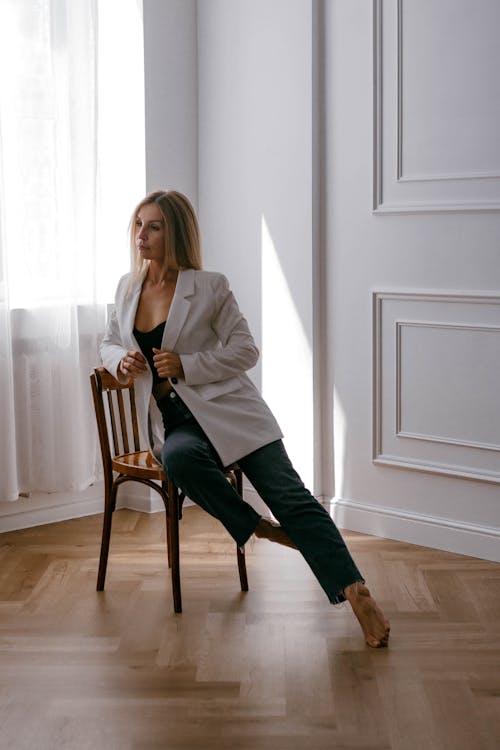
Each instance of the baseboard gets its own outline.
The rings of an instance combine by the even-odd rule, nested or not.
[[[103,482],[99,481],[80,492],[33,493],[14,502],[0,502],[0,533],[38,526],[101,513],[103,512],[104,492]],[[164,504],[159,494],[140,484],[131,482],[122,486],[118,494],[117,509],[125,508],[146,513],[164,512]],[[262,515],[269,514],[268,509],[253,488],[245,482],[244,491],[245,499]],[[194,504],[187,498],[184,502],[184,508]]]
[[[456,553],[496,562],[500,562],[500,529],[496,527],[489,527],[438,517],[403,511],[392,508],[361,503],[343,498],[336,498],[332,501],[331,510],[335,522],[340,528]]]
[[[103,513],[104,495],[103,481],[99,481],[80,492],[33,493],[14,502],[0,502],[0,532],[11,531],[38,526],[90,515]],[[135,483],[128,483],[119,490],[117,501],[117,509],[127,508],[147,513],[164,511],[164,505],[159,495],[148,488]]]
[[[5,532],[47,524],[95,514],[102,512],[103,506],[103,491],[102,482],[99,482],[80,492],[32,493],[27,497],[21,497],[17,502],[0,502],[0,531]]]
[[[335,498],[330,505],[332,516],[340,528],[359,532],[493,561],[500,562],[500,528],[488,527],[432,516],[407,512],[392,508],[357,502],[343,498]],[[37,493],[17,501],[0,503],[0,533],[102,513],[104,492],[102,482],[98,482],[80,493]],[[147,513],[163,512],[164,508],[161,498],[154,492],[137,484],[131,484],[121,489],[116,506]],[[252,486],[245,482],[244,489],[245,500],[261,515],[269,515],[269,510]],[[322,503],[329,507],[328,499],[321,498]]]

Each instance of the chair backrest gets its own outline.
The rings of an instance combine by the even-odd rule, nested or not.
[[[109,477],[112,473],[111,458],[121,454],[140,451],[140,444],[135,399],[134,379],[123,385],[103,367],[94,370],[90,377],[101,451],[105,476]]]

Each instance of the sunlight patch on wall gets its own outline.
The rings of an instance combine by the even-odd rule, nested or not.
[[[334,462],[335,490],[335,498],[343,498],[345,476],[345,457],[347,433],[347,422],[344,408],[337,388],[334,386],[333,395],[334,433],[334,443],[335,447]]]
[[[294,302],[265,217],[262,216],[261,231],[262,267],[262,391],[265,399],[273,411],[285,436],[285,445],[293,463],[308,488],[313,489],[313,377],[312,354],[307,335]]]

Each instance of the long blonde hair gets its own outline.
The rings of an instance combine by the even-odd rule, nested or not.
[[[202,266],[200,234],[198,221],[193,206],[187,197],[181,193],[173,190],[165,191],[161,190],[148,194],[135,208],[130,221],[131,273],[129,287],[130,292],[138,282],[144,280],[151,261],[142,258],[135,244],[136,224],[139,211],[146,205],[154,203],[159,207],[163,217],[165,228],[165,247],[164,266],[173,269],[185,269],[190,268],[199,270]]]

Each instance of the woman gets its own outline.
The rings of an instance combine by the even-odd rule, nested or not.
[[[102,363],[119,381],[135,378],[138,416],[142,440],[161,458],[167,474],[188,497],[221,521],[238,545],[243,546],[252,534],[300,550],[332,603],[349,601],[370,647],[387,646],[390,625],[374,601],[330,516],[305,487],[286,456],[279,425],[246,373],[258,360],[258,350],[224,275],[201,270],[199,227],[193,208],[185,196],[175,191],[158,191],[147,196],[135,209],[131,224],[132,271],[119,281],[115,305],[101,349]],[[280,524],[263,518],[237,494],[224,477],[223,468],[236,461]]]

